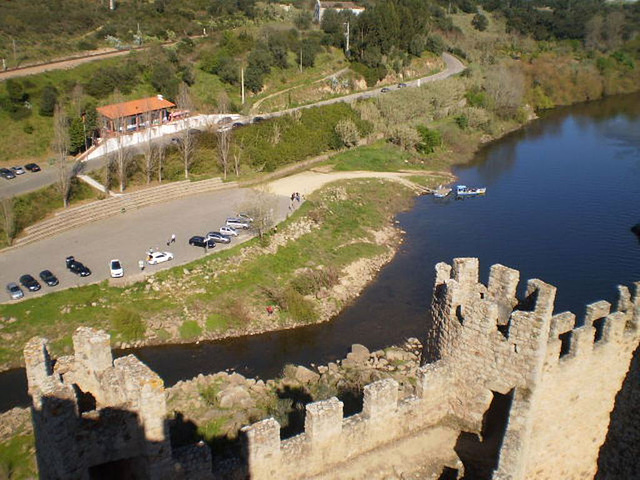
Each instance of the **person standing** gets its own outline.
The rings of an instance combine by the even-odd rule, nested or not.
[[[174,232],[171,236],[171,240],[170,241],[172,244],[175,243],[176,239],[176,236]]]

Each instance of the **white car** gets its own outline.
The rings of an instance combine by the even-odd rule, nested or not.
[[[109,262],[110,270],[110,274],[112,278],[118,278],[123,277],[124,273],[124,270],[122,265],[118,259],[113,259]]]
[[[147,262],[149,265],[153,265],[171,260],[175,257],[171,252],[152,252],[147,257]]]
[[[230,226],[222,226],[219,231],[221,234],[229,236],[238,236],[238,233],[236,229]]]

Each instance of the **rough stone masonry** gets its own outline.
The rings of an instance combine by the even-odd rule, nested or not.
[[[594,478],[599,464],[612,466],[611,448],[601,450],[616,414],[635,408],[623,403],[639,396],[627,394],[616,396],[624,383],[637,390],[638,378],[628,378],[629,366],[639,342],[640,282],[635,284],[632,294],[627,287],[620,287],[616,308],[603,301],[589,305],[584,319],[577,321],[572,312],[554,314],[555,288],[539,280],[528,280],[524,298],[517,298],[519,272],[501,265],[492,266],[487,286],[478,281],[479,264],[476,258],[457,258],[452,264],[438,263],[431,310],[432,326],[426,335],[423,363],[416,377],[414,395],[399,400],[397,381],[387,378],[364,387],[362,412],[344,419],[342,402],[336,397],[306,405],[305,432],[281,441],[279,423],[272,417],[243,428],[245,453],[234,476],[256,479],[298,479],[383,478],[396,467],[432,472],[420,478],[437,478],[446,471],[448,478],[483,478],[501,480]],[[91,478],[97,473],[134,472],[141,478],[224,478],[229,472],[212,472],[208,448],[194,445],[184,452],[172,451],[166,435],[166,416],[163,385],[157,375],[131,355],[112,361],[108,334],[84,328],[74,335],[75,356],[59,358],[53,369],[44,339],[32,339],[25,348],[25,353],[41,478]]]

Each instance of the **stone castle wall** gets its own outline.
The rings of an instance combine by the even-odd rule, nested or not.
[[[463,258],[437,265],[432,308],[433,327],[427,334],[422,365],[418,371],[414,395],[399,400],[398,383],[390,378],[365,386],[362,412],[344,419],[342,402],[335,398],[307,405],[304,433],[281,441],[279,423],[271,417],[243,428],[245,474],[254,479],[302,479],[381,478],[393,465],[428,464],[431,472],[450,471],[499,480],[562,478],[572,479],[593,478],[597,470],[601,446],[605,443],[612,411],[629,411],[628,407],[615,402],[640,339],[640,282],[635,284],[633,295],[623,286],[615,309],[603,301],[588,305],[585,320],[577,325],[573,313],[553,314],[555,288],[539,280],[528,280],[524,298],[517,298],[519,272],[501,265],[492,266],[487,286],[478,281],[478,259]],[[149,478],[207,478],[209,457],[172,452],[166,434],[164,391],[161,379],[133,356],[112,360],[108,334],[80,328],[74,337],[75,356],[59,359],[54,370],[43,339],[34,339],[24,348],[29,386],[34,402],[33,410],[41,478],[87,478],[85,473],[93,466],[128,459],[128,468],[142,469]],[[97,405],[87,412],[80,411],[78,393],[90,392]],[[506,414],[500,428],[488,428],[495,412]],[[180,464],[179,458],[190,458],[189,464]],[[619,402],[632,396],[618,395]]]
[[[248,469],[252,479],[342,478],[339,473],[346,465],[369,461],[373,452],[387,456],[389,462],[402,453],[394,450],[408,438],[421,438],[445,424],[459,426],[458,433],[484,434],[485,416],[496,394],[511,396],[511,404],[494,471],[486,476],[495,479],[594,478],[600,447],[604,442],[617,393],[620,389],[639,339],[640,303],[640,284],[636,284],[633,298],[626,287],[620,287],[620,299],[614,313],[606,301],[588,306],[584,325],[577,327],[572,313],[553,315],[555,288],[539,280],[528,280],[524,299],[516,298],[520,272],[500,265],[493,265],[487,286],[479,282],[477,258],[454,259],[453,265],[438,263],[432,308],[433,329],[427,335],[424,358],[427,362],[419,371],[415,396],[397,403],[397,385],[388,379],[366,386],[362,413],[343,420],[341,404],[335,399],[308,405],[305,433],[280,442],[280,425],[272,418],[245,428]],[[441,468],[455,464],[450,460],[442,460]],[[459,475],[468,465],[459,466]],[[425,459],[431,453],[425,446]]]
[[[211,461],[209,449],[203,446],[186,447],[193,449],[192,463],[185,464],[175,461],[167,433],[165,395],[163,382],[154,372],[132,355],[113,360],[110,345],[110,336],[104,332],[80,327],[73,336],[75,356],[59,358],[54,366],[49,356],[47,339],[34,338],[28,342],[24,349],[29,392],[33,399],[32,414],[36,443],[39,474],[41,479],[65,479],[112,478],[168,479],[172,478],[211,478]]]

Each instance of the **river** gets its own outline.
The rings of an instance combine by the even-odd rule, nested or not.
[[[460,182],[472,186],[487,186],[486,196],[462,200],[419,197],[411,211],[397,215],[398,222],[407,234],[396,257],[352,305],[331,322],[292,330],[190,345],[141,348],[133,352],[160,375],[168,386],[197,375],[232,369],[245,375],[269,378],[276,376],[287,363],[322,364],[344,357],[353,343],[361,343],[372,349],[399,343],[409,337],[423,337],[429,325],[428,311],[436,263],[462,256],[479,257],[484,282],[493,263],[501,263],[521,271],[521,287],[527,278],[539,278],[557,287],[556,312],[570,310],[582,317],[586,304],[602,299],[616,302],[616,285],[640,281],[640,239],[631,232],[631,227],[640,222],[640,93],[558,109],[547,113],[524,128],[488,145],[479,151],[472,164],[456,169]],[[23,369],[0,374],[0,411],[28,403]]]

